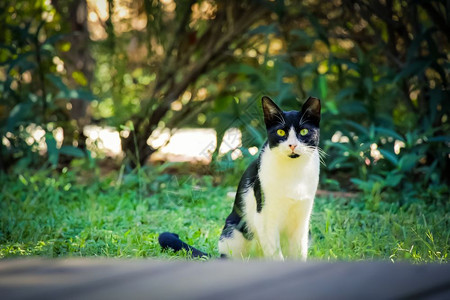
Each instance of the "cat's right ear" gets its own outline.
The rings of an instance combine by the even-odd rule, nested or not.
[[[264,120],[267,127],[273,126],[277,123],[282,123],[284,120],[282,113],[282,110],[268,97],[263,95],[262,100],[262,105],[264,116]]]
[[[318,126],[320,122],[321,116],[320,117],[321,111],[321,103],[320,99],[313,97],[309,97],[302,107],[303,116],[304,116],[309,120],[313,122]]]

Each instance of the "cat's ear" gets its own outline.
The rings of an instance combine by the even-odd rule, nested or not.
[[[267,127],[272,126],[277,123],[283,122],[284,120],[282,113],[282,110],[268,97],[263,95],[262,100],[262,105],[264,116],[264,120],[266,124]]]
[[[302,107],[302,112],[303,118],[305,118],[317,124],[317,126],[320,122],[321,116],[321,104],[320,99],[313,97],[309,97]]]

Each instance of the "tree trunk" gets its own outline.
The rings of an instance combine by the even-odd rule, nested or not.
[[[170,110],[171,104],[183,94],[189,86],[195,83],[200,76],[205,74],[220,61],[225,61],[230,56],[229,51],[230,45],[241,38],[253,24],[269,11],[266,7],[253,2],[245,3],[234,1],[226,4],[218,4],[216,19],[210,20],[209,27],[202,36],[196,39],[193,45],[186,49],[183,42],[185,37],[195,33],[185,33],[184,36],[179,36],[167,50],[165,62],[160,69],[157,82],[151,93],[151,100],[141,103],[141,113],[132,117],[134,125],[134,131],[127,137],[122,139],[122,148],[126,156],[126,162],[133,168],[139,165],[144,165],[151,155],[157,150],[147,145],[147,141],[160,122]],[[184,18],[180,25],[183,29],[189,22],[189,18]],[[176,82],[174,78],[179,74],[183,74],[182,79]],[[191,14],[191,7],[187,13]],[[185,32],[179,28],[178,32]],[[199,57],[198,53],[203,53]]]
[[[70,27],[68,31],[72,33],[66,39],[71,45],[70,51],[59,54],[66,63],[65,66],[70,79],[70,83],[74,88],[80,84],[71,77],[72,73],[77,71],[82,73],[87,81],[85,86],[88,90],[93,78],[94,61],[89,50],[89,45],[90,41],[87,20],[88,13],[86,0],[72,0],[65,3],[57,0],[51,1],[61,16],[67,20]],[[86,149],[86,137],[83,132],[86,125],[89,124],[91,119],[87,112],[90,103],[83,99],[70,99],[71,107],[69,114],[71,119],[76,121],[76,128],[64,128],[64,144],[69,145],[75,144],[82,149]],[[67,5],[68,8],[64,14],[63,5]]]

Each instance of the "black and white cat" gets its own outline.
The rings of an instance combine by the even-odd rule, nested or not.
[[[240,180],[232,212],[227,218],[220,238],[218,248],[222,257],[244,258],[258,256],[279,260],[286,258],[307,260],[309,222],[319,178],[320,161],[319,144],[319,129],[321,105],[319,99],[310,97],[305,103],[300,111],[283,111],[268,97],[262,97],[262,104],[268,139],[261,149],[259,156],[247,169]],[[159,238],[160,243],[163,248],[169,247],[175,250],[184,249],[191,252],[193,256],[202,256],[206,254],[182,242],[177,235],[170,233],[162,233]]]

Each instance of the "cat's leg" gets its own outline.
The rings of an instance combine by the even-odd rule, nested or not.
[[[300,259],[305,262],[307,258],[308,244],[308,238],[309,226],[308,222],[301,222],[296,230],[289,236],[288,257],[294,259]]]
[[[300,258],[302,261],[306,261],[307,257],[309,236],[309,228],[310,216],[312,208],[312,200],[292,209],[292,218],[295,218],[297,222],[293,222],[292,226],[288,232],[289,245],[287,251],[288,249],[288,257],[291,258],[296,259]]]
[[[261,232],[261,236],[259,239],[259,243],[264,255],[264,257],[269,258],[271,258],[275,260],[283,261],[284,259],[283,253],[282,253],[280,245],[280,239],[279,232],[275,232],[270,230],[265,230],[267,231]]]
[[[218,246],[219,252],[222,256],[236,258],[246,258],[247,254],[248,246],[248,241],[239,230],[233,229],[227,236],[223,235],[220,238]]]
[[[278,220],[273,216],[262,214],[257,219],[257,224],[256,228],[258,241],[260,247],[263,253],[264,257],[282,261],[285,260],[281,249],[280,238],[280,233],[278,223],[273,220]]]

